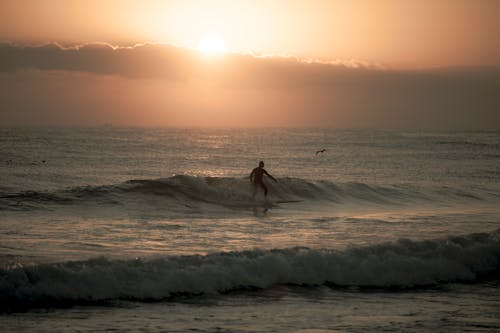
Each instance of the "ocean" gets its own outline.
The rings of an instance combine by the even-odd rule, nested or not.
[[[39,332],[308,332],[448,332],[453,331],[482,332],[500,331],[500,131],[435,131],[308,129],[213,129],[117,128],[111,126],[96,128],[2,128],[0,136],[0,332],[34,331]],[[260,190],[253,199],[249,173],[261,161],[277,182],[264,178],[270,192],[266,199]]]

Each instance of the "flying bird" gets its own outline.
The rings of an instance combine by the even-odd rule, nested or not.
[[[328,149],[323,149],[316,151],[316,155],[319,155],[317,154],[322,153],[326,151]]]

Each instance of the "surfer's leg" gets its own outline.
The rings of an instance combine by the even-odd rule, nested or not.
[[[265,184],[263,183],[261,183],[261,187],[262,187],[264,191],[264,195],[267,196],[268,190]]]

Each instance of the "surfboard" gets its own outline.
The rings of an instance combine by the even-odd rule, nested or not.
[[[252,208],[262,208],[269,209],[274,207],[278,207],[276,202],[264,201],[236,201],[238,202],[222,203],[222,205],[231,208],[241,208],[245,209]]]
[[[301,202],[304,200],[278,200],[276,201],[265,201],[255,202],[251,203],[254,204],[256,208],[257,207],[262,207],[266,209],[269,209],[279,207],[280,204],[295,203]]]
[[[304,200],[279,200],[275,201],[265,200],[256,200],[254,201],[244,201],[232,202],[222,205],[230,208],[257,209],[261,209],[265,211],[270,210],[268,209],[276,208],[280,207],[280,204],[295,203],[301,202]]]
[[[305,200],[279,200],[274,202],[277,204],[290,203],[296,203],[304,201]]]
[[[301,202],[304,200],[279,200],[275,201],[269,201],[261,202],[260,204],[256,203],[256,208],[260,207],[264,209],[263,210],[264,213],[273,208],[279,208],[281,203],[282,204],[295,203]]]

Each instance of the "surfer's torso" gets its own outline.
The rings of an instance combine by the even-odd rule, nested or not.
[[[263,175],[268,173],[266,171],[266,170],[260,167],[256,167],[252,172],[253,177],[252,181],[256,184],[264,182],[263,181]]]

